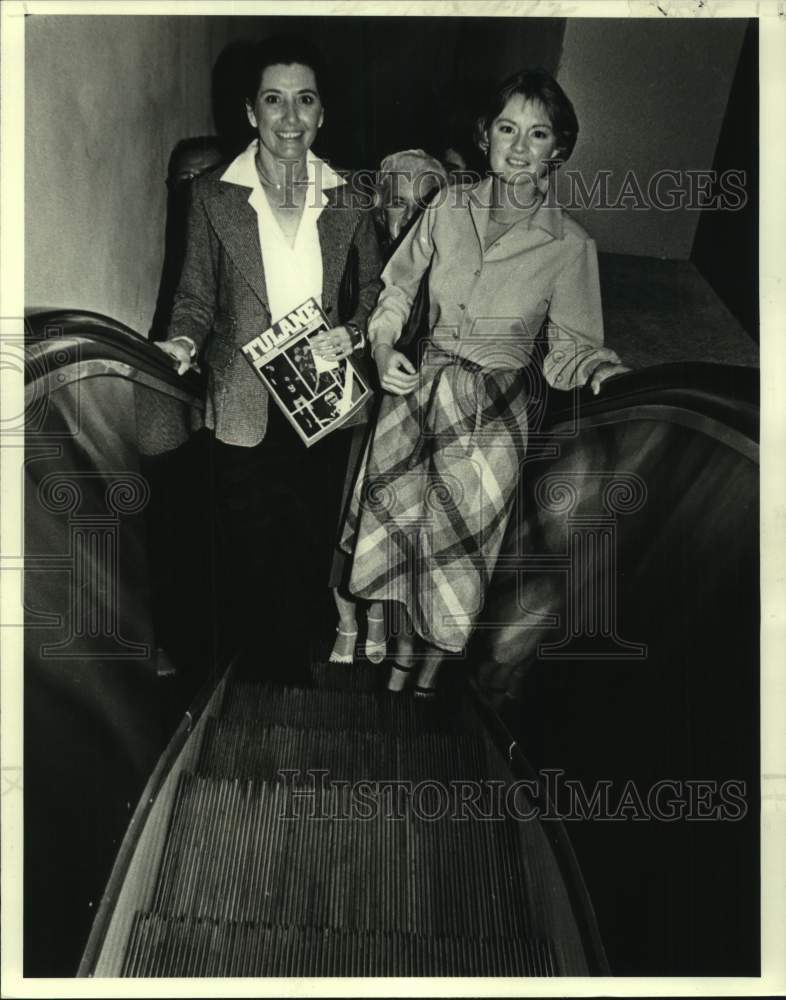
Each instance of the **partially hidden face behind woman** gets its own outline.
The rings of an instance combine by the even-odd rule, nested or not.
[[[289,65],[270,65],[263,70],[258,91],[253,105],[247,101],[246,106],[249,123],[257,130],[260,142],[260,153],[264,156],[264,151],[277,160],[303,160],[314,141],[324,119],[324,111],[313,68],[297,63]]]

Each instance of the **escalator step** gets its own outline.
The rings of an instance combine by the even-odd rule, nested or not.
[[[552,947],[545,941],[523,939],[446,936],[428,936],[391,932],[353,932],[309,926],[275,926],[246,922],[224,922],[208,919],[162,916],[155,913],[137,912],[121,975],[125,977],[163,977],[184,976],[207,977],[271,976],[282,977],[389,976],[467,976],[548,977],[558,975]]]
[[[335,690],[359,692],[380,692],[385,691],[390,668],[388,663],[376,665],[366,661],[361,661],[350,664],[341,664],[317,661],[312,663],[310,670],[313,686],[320,690]]]
[[[527,895],[533,878],[527,868],[539,865],[539,857],[523,858],[515,824],[509,819],[475,818],[451,799],[452,789],[440,783],[403,782],[380,793],[370,782],[366,788],[332,783],[323,788],[241,780],[223,780],[184,774],[180,780],[168,839],[157,880],[152,909],[158,913],[223,921],[312,926],[365,931],[391,931],[447,936],[515,937],[532,933],[532,907]]]
[[[326,660],[317,660],[311,663],[310,674],[312,685],[319,690],[335,690],[359,692],[386,692],[388,679],[390,674],[390,661],[387,660],[380,664],[374,664],[363,658],[351,664],[343,664],[331,663]],[[461,696],[464,686],[464,671],[460,665],[447,664],[443,670],[440,679],[440,693],[442,697],[456,698]]]
[[[415,781],[434,780],[446,782],[464,779],[480,781],[488,772],[485,743],[479,739],[442,732],[421,732],[402,739],[381,732],[350,730],[341,733],[339,739],[335,730],[306,729],[262,723],[210,718],[207,724],[197,773],[224,778],[249,778],[260,781],[278,781],[281,769],[297,770],[302,774],[307,771],[325,771],[331,780],[390,780],[404,778]]]
[[[382,692],[376,693],[310,689],[244,682],[230,685],[226,693],[223,710],[224,717],[244,721],[253,721],[309,729],[348,730],[395,733],[403,737],[427,731],[458,732],[464,718],[472,718],[467,706],[453,698],[437,698],[432,701],[418,700],[409,696]]]

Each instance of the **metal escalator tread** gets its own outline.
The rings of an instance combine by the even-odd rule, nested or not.
[[[529,933],[527,885],[512,821],[457,821],[449,812],[432,820],[423,816],[435,814],[434,799],[424,799],[416,812],[404,796],[396,819],[386,814],[384,797],[370,816],[354,810],[349,785],[327,785],[324,789],[236,779],[219,779],[184,774],[181,779],[170,832],[151,907],[156,913],[224,921],[282,925],[310,925],[362,931],[398,931],[417,934],[503,936]]]
[[[314,661],[309,669],[313,686],[322,690],[335,690],[361,692],[372,692],[384,690],[389,674],[389,663],[375,664],[362,660],[350,664],[334,663],[323,661]]]
[[[454,699],[436,699],[432,701],[418,701],[408,696],[378,692],[290,687],[246,682],[234,684],[227,689],[223,712],[224,718],[242,721],[253,721],[315,729],[395,733],[403,737],[424,732],[457,732],[457,716],[462,712],[462,703]]]
[[[199,761],[196,770],[198,774],[222,778],[246,778],[265,781],[286,780],[308,780],[308,775],[323,772],[326,779],[353,781],[406,779],[412,781],[436,780],[446,782],[461,780],[482,780],[488,773],[485,743],[466,734],[417,732],[404,739],[380,732],[357,730],[341,731],[285,726],[256,721],[210,719],[207,724]]]
[[[122,975],[138,977],[200,976],[205,977],[275,976],[280,977],[387,976],[554,976],[558,974],[552,948],[547,941],[507,937],[428,936],[390,931],[354,931],[298,925],[288,926],[171,916],[142,912],[136,915]]]
[[[543,919],[552,891],[542,832],[494,810],[488,741],[463,695],[424,703],[373,688],[378,674],[364,667],[336,675],[343,689],[331,687],[331,670],[316,670],[311,689],[238,681],[227,685],[220,718],[207,720],[195,769],[180,775],[153,890],[136,911],[123,962],[123,976],[495,975],[524,976],[583,974],[585,966],[566,953],[552,922]],[[478,791],[474,814],[457,809],[456,791],[464,781]]]

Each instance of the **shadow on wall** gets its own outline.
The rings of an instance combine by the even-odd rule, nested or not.
[[[238,154],[250,141],[253,134],[246,115],[244,103],[244,79],[245,69],[250,53],[253,49],[256,40],[232,42],[221,52],[214,66],[212,74],[212,110],[217,134],[220,137],[228,159]]]
[[[758,214],[757,210],[759,133],[758,92],[758,22],[752,18],[748,23],[713,163],[713,171],[720,177],[727,171],[744,172],[745,178],[743,186],[747,197],[742,205],[735,211],[703,211],[700,217],[690,258],[752,339],[758,342]]]
[[[168,193],[166,215],[164,257],[155,311],[150,331],[150,340],[157,341],[165,339],[185,255],[187,239],[187,220],[190,184],[197,177],[231,158],[226,144],[217,136],[206,136],[179,140],[170,156],[167,180]]]

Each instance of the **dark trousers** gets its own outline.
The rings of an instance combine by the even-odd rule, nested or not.
[[[260,444],[247,449],[215,440],[213,449],[223,574],[220,586],[229,645],[244,649],[244,662],[255,662],[261,672],[298,679],[315,656],[321,656],[335,622],[335,611],[328,583],[338,534],[339,509],[346,470],[351,432],[338,430],[307,450],[276,406],[271,404],[267,434]]]

